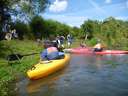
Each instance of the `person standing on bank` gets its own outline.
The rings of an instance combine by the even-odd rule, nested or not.
[[[69,33],[67,36],[67,41],[68,47],[70,47],[72,43],[73,39],[71,35]]]

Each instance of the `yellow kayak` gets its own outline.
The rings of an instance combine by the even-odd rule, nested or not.
[[[31,79],[37,79],[42,78],[51,74],[61,69],[66,65],[68,64],[70,57],[70,55],[69,54],[65,54],[65,57],[62,59],[54,60],[46,61],[42,61],[39,63],[34,65],[33,68],[29,69],[27,72],[28,77]]]

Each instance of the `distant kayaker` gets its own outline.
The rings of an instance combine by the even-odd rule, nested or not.
[[[100,42],[99,39],[97,43],[93,48],[94,52],[99,52],[103,50],[103,46]]]
[[[57,48],[53,46],[52,42],[48,40],[47,40],[43,42],[45,43],[44,44],[43,47],[46,48],[42,51],[41,56],[41,60],[51,60],[58,59],[64,56],[64,53],[63,52],[59,52]]]
[[[83,42],[85,41],[81,41],[80,46],[80,47],[85,48],[87,47],[85,43]]]

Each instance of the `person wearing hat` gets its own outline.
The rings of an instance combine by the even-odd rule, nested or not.
[[[45,49],[42,51],[41,56],[41,60],[51,60],[58,59],[63,56],[64,56],[64,53],[63,52],[59,52],[57,48],[53,46],[52,42],[51,42],[47,40],[48,41],[45,41],[43,46],[44,46]]]

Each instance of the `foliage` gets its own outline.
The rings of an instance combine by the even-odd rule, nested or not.
[[[39,59],[39,54],[35,54],[37,55],[27,56],[22,58],[20,62],[22,63],[18,63],[18,61],[16,61],[8,63],[6,59],[5,60],[5,56],[2,55],[0,58],[0,90],[1,88],[0,93],[0,95],[3,96],[16,96],[11,94],[15,94],[15,85],[13,86],[9,84],[16,84],[11,82],[11,81],[16,80],[18,80],[24,77],[25,75],[26,77],[26,71],[31,68],[32,65],[37,63]],[[37,52],[40,53],[42,49],[42,47],[41,46],[37,46],[37,44],[35,42],[27,40],[25,41],[14,40],[10,41],[1,41],[0,43],[4,44],[3,45],[7,46],[6,49],[7,51],[6,56],[12,53],[9,50],[11,49],[14,53],[18,53],[22,55],[25,54],[33,53]],[[1,52],[5,50],[0,48]]]
[[[84,34],[84,35],[88,34],[88,39],[91,40],[93,39],[91,38],[96,38],[102,40],[105,44],[106,45],[110,47],[111,48],[120,49],[118,48],[122,49],[126,49],[124,50],[128,49],[125,47],[128,46],[128,37],[127,33],[128,29],[128,21],[119,20],[112,17],[109,17],[102,21],[88,20],[86,21],[82,24],[80,29],[82,30],[81,34],[85,33]]]
[[[1,17],[0,22],[0,24],[4,24],[5,22],[6,21],[12,16],[16,17],[17,19],[23,21],[23,20],[26,21],[31,20],[31,18],[37,15],[45,10],[45,9],[49,4],[50,3],[49,0],[0,0],[0,19]]]
[[[17,23],[16,21],[14,25],[12,25],[15,30],[16,28],[16,31],[18,34],[19,39],[22,40],[24,39],[24,33],[27,37],[27,34],[30,39],[31,35],[29,34],[30,32],[30,30],[28,26],[26,25],[28,24],[25,24],[19,21],[17,21]]]
[[[72,32],[71,29],[72,31],[71,27],[67,26],[69,25],[63,24],[62,23],[52,20],[44,20],[41,16],[37,16],[31,19],[33,20],[30,22],[30,26],[33,34],[35,37],[35,39],[40,38],[40,39],[45,38],[45,39],[48,38],[52,35],[55,37],[55,36],[60,35],[67,36],[68,33]]]
[[[61,35],[66,36],[69,34],[67,33],[71,33],[70,27],[64,24],[58,23],[57,24],[57,30],[56,28],[57,35]]]
[[[76,27],[73,27],[72,30],[72,34],[74,37],[78,37],[79,38],[83,37],[81,33],[81,32],[80,28]]]
[[[84,24],[81,25],[82,31],[83,31],[85,36],[88,35],[88,38],[90,38],[90,40],[93,36],[94,30],[95,24],[94,26],[95,22],[96,21],[89,20],[87,21],[85,21]]]
[[[71,33],[70,27],[68,25],[64,24],[61,23],[53,20],[45,20],[46,28],[45,26],[48,37],[51,35],[58,36],[56,35],[61,35],[66,36],[70,31]]]
[[[87,42],[87,45],[92,46],[96,44],[97,43],[97,39],[95,38],[90,39],[92,40],[87,40],[86,44]]]
[[[50,3],[49,0],[20,0],[14,8],[14,9],[16,13],[20,13],[18,12],[22,13],[17,15],[21,16],[19,17],[24,16],[25,18],[25,20],[31,20],[31,18],[32,18],[39,15],[39,13],[43,12],[45,9],[49,4]],[[19,8],[19,10],[15,10],[17,8]]]
[[[59,22],[52,20],[48,19],[50,20],[45,20],[46,27],[45,27],[47,34],[47,35],[51,36],[50,35],[56,36],[57,34],[57,30],[56,32],[57,28],[57,23]]]
[[[34,37],[35,35],[35,39],[39,39],[37,38],[42,39],[42,36],[45,37],[47,36],[47,32],[44,30],[46,30],[45,27],[45,23],[44,19],[40,16],[34,16],[36,17],[32,18],[32,21],[30,23],[30,27],[32,31],[33,35]]]

